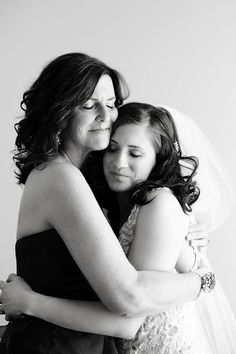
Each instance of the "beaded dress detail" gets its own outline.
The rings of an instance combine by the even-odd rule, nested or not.
[[[171,310],[152,316],[147,316],[133,339],[129,340],[123,339],[120,344],[125,354],[187,354],[207,354],[208,352],[203,346],[203,342],[199,330],[200,328],[196,314],[194,301],[183,305],[174,306]],[[128,254],[129,248],[134,237],[136,220],[141,206],[135,205],[131,211],[127,221],[122,226],[119,233],[119,241],[126,255]]]

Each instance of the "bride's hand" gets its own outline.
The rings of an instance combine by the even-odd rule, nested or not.
[[[10,274],[6,282],[0,280],[0,288],[1,292],[0,299],[0,313],[6,315],[6,320],[13,318],[18,317],[25,313],[26,313],[27,308],[30,298],[30,296],[33,292],[30,286],[20,277],[14,274]]]
[[[202,253],[206,253],[208,244],[209,242],[209,233],[205,224],[200,222],[197,222],[193,224],[190,224],[189,229],[189,231],[186,237],[186,239],[191,247],[196,249],[197,251]]]

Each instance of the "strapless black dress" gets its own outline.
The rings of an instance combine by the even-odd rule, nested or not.
[[[60,236],[55,229],[51,229],[17,240],[16,246],[17,274],[23,277],[35,291],[45,295],[63,298],[91,301],[99,301],[98,297],[74,261]],[[15,319],[9,323],[1,341],[0,348],[0,354],[88,354],[117,354],[114,339],[111,337],[75,331],[64,328],[30,316],[26,316],[23,318]]]

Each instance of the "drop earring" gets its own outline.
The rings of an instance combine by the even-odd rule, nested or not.
[[[56,137],[56,141],[59,148],[62,142],[62,139],[61,134],[62,130],[61,130],[57,133]]]

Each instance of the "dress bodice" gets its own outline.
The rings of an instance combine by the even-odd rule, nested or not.
[[[91,301],[99,301],[98,297],[82,273],[70,254],[66,246],[60,236],[55,229],[48,230],[19,239],[16,243],[17,274],[23,277],[35,291],[45,295],[78,300]],[[5,354],[9,353],[20,354],[82,354],[117,354],[117,349],[113,338],[95,334],[84,333],[63,328],[31,316],[26,316],[23,318],[15,319],[9,323],[0,344],[0,352]]]
[[[81,300],[87,300],[98,301],[98,297],[73,259],[60,236],[55,229],[51,229],[19,239],[16,243],[16,252],[17,274],[24,278],[30,285],[34,291],[50,296],[56,296],[61,298],[65,298]]]

